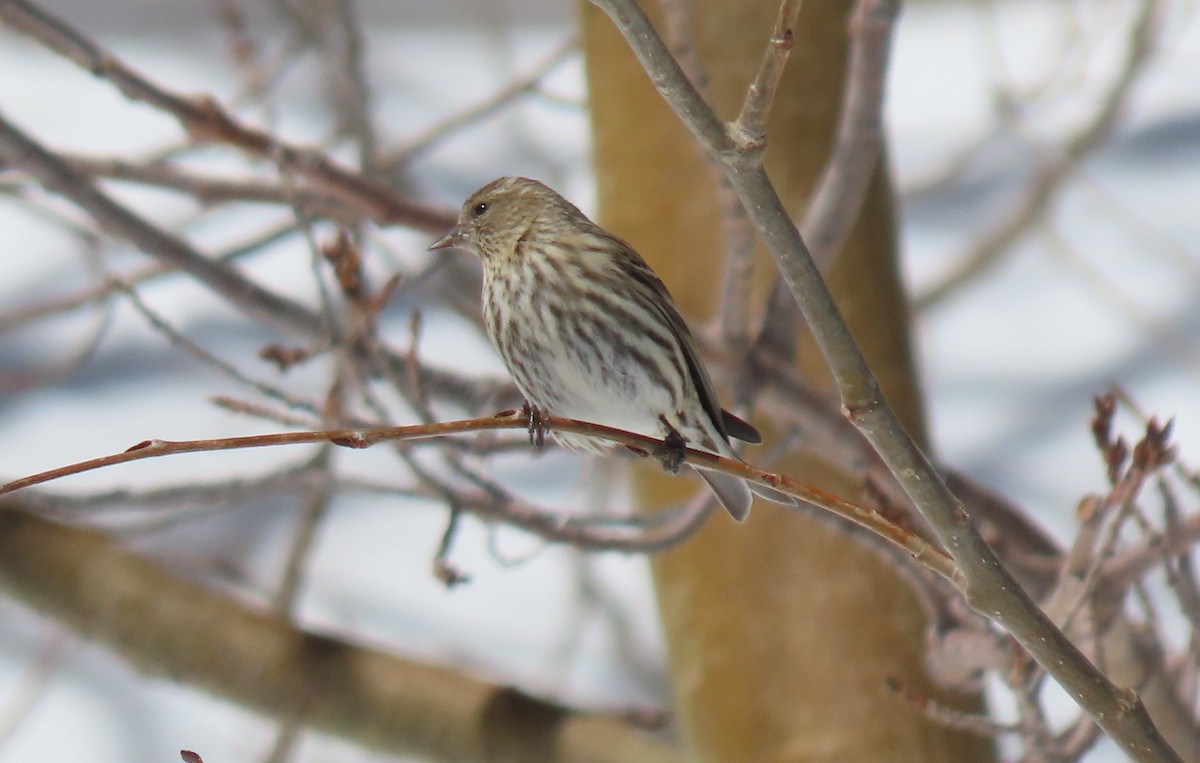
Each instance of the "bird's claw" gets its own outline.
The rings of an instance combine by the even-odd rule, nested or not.
[[[531,446],[541,449],[544,446],[545,434],[548,428],[540,411],[527,401],[523,403],[522,414],[526,419]]]
[[[687,441],[667,420],[665,416],[660,415],[660,421],[666,429],[667,433],[663,440],[662,465],[664,470],[673,474],[678,474],[686,453]]]

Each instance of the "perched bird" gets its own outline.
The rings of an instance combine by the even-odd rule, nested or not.
[[[677,457],[664,459],[664,467],[677,471],[684,445],[736,459],[728,438],[758,443],[761,435],[750,425],[721,408],[693,338],[663,283],[630,245],[593,223],[575,206],[541,182],[521,177],[502,177],[480,188],[465,201],[455,226],[430,248],[460,247],[475,252],[483,266],[483,313],[488,333],[534,415],[542,414],[588,421],[660,439],[677,449]],[[747,482],[731,475],[696,469],[725,508],[738,521],[745,519],[753,499]],[[584,436],[551,431],[553,438],[565,447],[597,451],[599,443]]]

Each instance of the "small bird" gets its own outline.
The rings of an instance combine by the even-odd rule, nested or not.
[[[483,263],[483,314],[488,334],[526,400],[532,419],[545,415],[584,420],[664,440],[675,452],[663,459],[665,468],[677,472],[686,446],[736,459],[729,437],[756,444],[762,439],[754,427],[721,408],[692,336],[662,282],[632,246],[593,223],[579,209],[543,183],[523,177],[502,177],[483,186],[467,199],[453,228],[430,248],[459,247],[473,251]],[[744,480],[724,473],[695,469],[733,518],[741,522],[747,515],[753,498]],[[555,440],[566,447],[597,452],[600,444],[586,436],[551,431]]]

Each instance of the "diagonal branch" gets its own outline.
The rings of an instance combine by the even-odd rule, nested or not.
[[[116,237],[128,240],[141,250],[163,263],[184,271],[248,314],[255,316],[267,324],[308,334],[316,333],[321,329],[318,316],[297,303],[255,284],[224,263],[217,262],[203,255],[182,239],[151,224],[98,188],[92,179],[57,157],[0,114],[0,153],[9,165],[29,173],[49,189],[65,197],[89,214],[104,231]]]
[[[796,227],[792,224],[762,165],[762,149],[741,152],[724,124],[685,77],[636,0],[593,0],[616,24],[657,89],[707,151],[721,161],[733,187],[738,191],[821,348],[839,391],[846,414],[871,443],[957,563],[965,579],[964,594],[971,607],[1002,625],[1068,692],[1133,759],[1151,761],[1181,761],[1155,727],[1136,692],[1114,686],[1046,616],[1005,569],[972,525],[965,511],[885,401],[877,381],[857,347]]]
[[[49,189],[65,197],[89,215],[99,227],[115,237],[131,242],[135,247],[169,267],[184,271],[245,313],[285,333],[294,333],[321,340],[326,339],[327,328],[321,316],[303,305],[258,285],[227,264],[205,256],[183,239],[162,229],[118,202],[99,188],[91,178],[45,148],[0,114],[0,155],[12,166],[28,173]],[[465,381],[457,376],[430,368],[422,368],[420,372],[434,382],[440,394],[471,406],[492,391],[487,385]],[[389,367],[404,368],[404,359],[388,351],[383,357]],[[0,18],[3,14],[8,0],[0,0]]]
[[[498,760],[610,763],[634,760],[655,763],[678,763],[683,759],[670,747],[611,715],[578,712],[531,696],[515,688],[489,683],[452,669],[425,664],[327,634],[294,627],[276,615],[168,572],[163,566],[124,551],[100,533],[53,523],[25,511],[19,501],[0,502],[0,590],[116,653],[142,673],[183,682],[273,718],[301,722],[373,748],[423,759],[481,763]]]
[[[431,233],[444,231],[453,220],[444,211],[423,206],[403,199],[388,186],[342,167],[320,152],[286,143],[267,132],[245,125],[227,112],[212,97],[185,97],[169,91],[150,81],[62,20],[24,0],[0,0],[0,19],[17,31],[27,35],[116,87],[126,98],[149,105],[174,117],[190,137],[197,141],[225,143],[252,155],[275,162],[290,174],[307,179],[325,191],[361,208],[378,223],[403,225]]]
[[[957,265],[936,284],[914,298],[914,308],[919,311],[937,305],[960,288],[996,266],[1023,236],[1034,229],[1054,211],[1067,183],[1078,175],[1080,168],[1119,127],[1127,105],[1133,97],[1137,81],[1151,66],[1159,32],[1166,18],[1161,0],[1144,0],[1132,22],[1128,37],[1130,43],[1122,68],[1090,118],[1059,146],[1042,152],[1036,171],[1027,180],[1010,208],[984,229],[970,250],[953,259]]]

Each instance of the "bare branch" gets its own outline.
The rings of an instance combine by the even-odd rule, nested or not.
[[[190,684],[274,718],[287,721],[298,718],[311,728],[339,735],[375,749],[431,759],[484,761],[488,755],[563,763],[644,761],[648,763],[679,763],[678,753],[611,715],[581,713],[528,696],[514,688],[490,684],[451,669],[426,665],[343,639],[294,627],[274,614],[166,571],[162,566],[126,552],[99,533],[56,524],[24,512],[19,503],[8,499],[0,511],[0,586],[6,593],[121,655],[136,671]]]
[[[296,303],[252,282],[232,269],[201,254],[181,239],[153,225],[96,187],[92,180],[51,153],[0,115],[0,152],[10,164],[34,175],[48,188],[69,199],[93,217],[101,228],[113,235],[130,241],[144,252],[171,266],[185,271],[248,314],[256,316],[268,325],[281,326],[286,330],[316,333],[321,328],[317,316]],[[0,17],[4,17],[8,4],[0,2]]]
[[[1142,0],[1129,36],[1129,48],[1124,65],[1092,117],[1059,148],[1043,157],[1036,172],[1028,181],[1012,208],[984,231],[970,251],[957,259],[959,264],[937,284],[915,298],[914,303],[918,310],[934,305],[959,288],[993,267],[1034,224],[1042,220],[1055,206],[1054,202],[1065,184],[1077,171],[1090,154],[1108,138],[1116,128],[1137,80],[1150,63],[1163,13],[1161,0]]]
[[[488,98],[433,125],[415,137],[407,139],[403,145],[383,156],[379,163],[379,171],[383,174],[395,173],[405,164],[413,160],[432,147],[464,127],[474,124],[525,94],[535,92],[540,81],[577,53],[579,44],[577,36],[573,35],[563,41],[546,56],[544,60]]]
[[[0,4],[0,18],[17,30],[34,38],[93,74],[110,82],[127,98],[148,104],[175,117],[189,136],[196,141],[224,143],[256,156],[275,162],[292,174],[309,179],[327,191],[359,206],[378,223],[403,225],[432,233],[444,231],[453,221],[453,215],[445,211],[428,208],[402,199],[389,187],[341,167],[320,153],[288,144],[270,134],[242,124],[211,98],[187,98],[170,92],[153,83],[58,18],[24,0],[3,0]]]
[[[877,170],[883,145],[883,111],[886,77],[898,7],[894,0],[859,0],[850,23],[851,48],[842,107],[833,149],[801,225],[802,235],[819,270],[826,273],[842,250],[861,209],[871,178]],[[777,278],[764,314],[757,344],[757,352],[768,352],[782,358],[791,358],[795,348],[795,338],[801,324],[798,306],[785,282]]]
[[[742,152],[754,147],[758,147],[766,141],[766,120],[794,41],[794,28],[801,6],[801,0],[783,0],[780,7],[771,37],[767,45],[758,71],[748,90],[740,113],[732,128],[734,139]]]
[[[506,411],[493,417],[439,423],[368,429],[339,429],[309,432],[294,432],[188,441],[146,440],[119,453],[92,459],[0,484],[0,495],[64,477],[119,464],[177,454],[255,448],[304,443],[327,443],[357,449],[388,441],[413,441],[471,432],[528,428],[527,418],[518,412]],[[910,553],[915,560],[954,583],[961,583],[958,572],[947,556],[916,535],[890,522],[873,509],[853,504],[807,484],[708,452],[686,448],[684,461],[696,467],[727,473],[773,489],[834,513],[875,533]],[[601,425],[548,416],[543,423],[550,429],[592,436],[627,446],[636,451],[661,458],[668,446],[661,440]]]
[[[874,446],[916,506],[927,519],[964,576],[967,603],[1006,628],[1098,722],[1128,754],[1140,760],[1180,761],[1179,757],[1162,738],[1134,690],[1116,688],[1045,615],[1013,579],[973,527],[963,508],[884,400],[878,384],[839,313],[806,246],[795,229],[762,166],[760,150],[740,152],[721,121],[686,79],[635,0],[592,0],[612,18],[655,85],[686,126],[715,158],[719,159],[777,263],[831,369],[848,416]]]
[[[326,217],[348,225],[362,220],[363,213],[360,207],[348,203],[341,197],[309,187],[282,188],[280,183],[248,179],[232,179],[195,174],[161,159],[148,163],[137,163],[115,159],[101,159],[60,154],[76,169],[87,175],[104,177],[174,190],[191,196],[202,205],[236,201],[293,206],[315,217]]]

